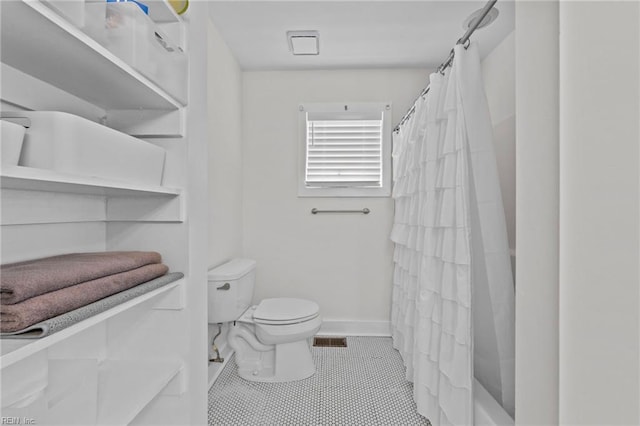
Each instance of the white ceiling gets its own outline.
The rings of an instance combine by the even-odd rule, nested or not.
[[[243,69],[250,70],[321,69],[428,67],[434,68],[445,60],[456,41],[464,34],[463,23],[472,12],[484,6],[485,0],[469,1],[415,1],[380,0],[335,1],[331,0],[247,1],[240,0],[226,1],[213,0],[209,3],[210,17]],[[496,21],[489,26],[476,31],[471,40],[477,42],[483,57],[514,29],[514,0],[499,0],[495,7],[501,11]],[[316,56],[293,56],[289,51],[285,32],[291,30],[317,30],[320,34],[320,54]]]

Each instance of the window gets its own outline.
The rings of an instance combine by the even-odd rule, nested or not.
[[[304,104],[300,106],[300,159],[299,196],[343,197],[381,197],[390,195],[390,134],[391,106],[387,103],[324,104]]]

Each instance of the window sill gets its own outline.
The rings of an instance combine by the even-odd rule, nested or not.
[[[389,198],[391,194],[390,188],[314,188],[302,187],[298,189],[298,197],[304,198],[325,197],[333,197],[337,198],[341,197],[362,198],[371,198],[375,197],[380,198]]]

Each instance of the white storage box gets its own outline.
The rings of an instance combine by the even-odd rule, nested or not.
[[[168,93],[179,101],[185,103],[187,90],[186,83],[187,58],[183,51],[173,43],[143,11],[134,2],[118,2],[116,3],[87,3],[85,24],[83,31],[105,47],[115,55],[157,84]]]
[[[49,7],[67,20],[72,24],[79,28],[84,27],[85,17],[85,0],[43,0],[43,3]]]
[[[74,174],[120,180],[132,183],[152,185],[161,185],[165,158],[165,150],[149,143],[77,116],[61,112],[22,112],[14,114],[30,118],[31,126],[26,133],[20,162],[21,166],[54,170]]]
[[[0,120],[0,136],[1,158],[1,163],[4,165],[17,165],[19,160],[26,128],[21,125],[8,121]]]

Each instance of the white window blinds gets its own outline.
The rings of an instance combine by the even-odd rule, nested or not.
[[[306,153],[305,186],[310,187],[363,187],[378,188],[382,187],[382,135],[383,123],[382,119],[321,119],[313,120],[310,116],[307,120],[306,139]]]

